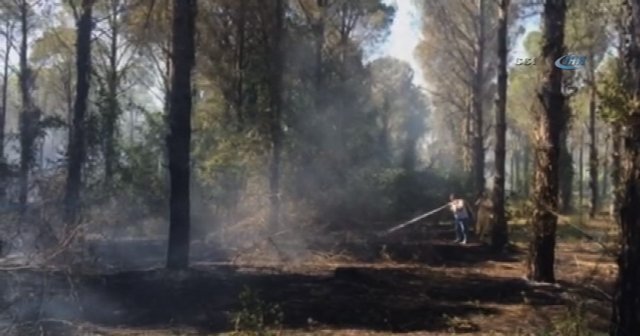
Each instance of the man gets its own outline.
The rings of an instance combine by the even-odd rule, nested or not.
[[[450,194],[450,208],[453,213],[456,231],[456,238],[455,242],[465,244],[467,243],[467,230],[469,219],[469,213],[467,210],[466,202],[462,199],[455,196],[455,194]]]
[[[475,204],[476,208],[476,236],[483,242],[487,243],[489,238],[491,238],[491,232],[493,228],[493,203],[487,192],[482,192],[479,197]]]

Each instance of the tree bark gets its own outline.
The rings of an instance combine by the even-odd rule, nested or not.
[[[284,4],[283,0],[276,0],[274,16],[273,38],[271,48],[271,55],[270,94],[270,108],[271,112],[270,121],[271,149],[271,159],[269,167],[270,206],[269,227],[272,232],[276,232],[280,226],[280,211],[281,199],[280,194],[281,158],[283,141],[283,137],[281,125],[282,103],[283,59],[284,55],[283,51],[284,29]]]
[[[600,194],[599,196],[603,204],[607,200],[609,192],[609,158],[605,156],[602,160],[602,184],[600,189]],[[611,138],[610,133],[605,139],[604,153],[608,153],[611,149],[610,150],[611,144]]]
[[[618,214],[621,225],[621,252],[618,258],[619,271],[616,283],[612,327],[612,335],[640,335],[640,289],[638,285],[640,281],[640,210],[638,206],[640,202],[640,120],[635,120],[632,128],[627,131],[624,137],[625,141],[623,152],[624,160],[630,164],[629,170],[624,173],[624,192],[620,209]]]
[[[579,165],[578,163],[579,171],[578,185],[579,195],[578,210],[582,213],[584,206],[584,130],[582,127],[580,131],[579,155]]]
[[[19,80],[21,95],[22,110],[20,116],[20,147],[19,188],[19,196],[20,214],[24,215],[27,206],[28,194],[29,174],[34,158],[35,126],[39,113],[33,103],[32,93],[33,85],[33,74],[28,63],[28,38],[30,33],[28,16],[31,9],[27,0],[22,0],[19,7],[20,17],[21,33],[22,37],[19,52]]]
[[[319,11],[319,17],[313,25],[313,29],[315,48],[315,79],[316,89],[320,88],[323,84],[324,80],[324,76],[323,65],[324,65],[323,54],[325,39],[325,19],[327,3],[327,0],[316,0]],[[316,101],[316,106],[320,103]],[[319,95],[316,96],[321,98]]]
[[[28,35],[29,31],[28,26],[27,12],[29,8],[26,0],[22,0],[20,8],[20,14],[21,32],[22,38],[19,53],[19,57],[20,71],[19,76],[22,110],[20,116],[20,141],[21,147],[20,156],[19,179],[19,202],[21,215],[26,210],[26,206],[28,194],[28,177],[31,153],[31,149],[29,145],[28,124],[28,116],[31,112],[32,106],[30,94],[30,78],[31,76],[27,61],[28,45]]]
[[[234,101],[236,117],[236,130],[241,131],[244,127],[244,90],[245,54],[246,13],[246,0],[239,0],[239,5],[237,17],[236,37],[237,41],[237,46],[235,52],[235,66],[236,70],[235,83],[235,97]]]
[[[109,65],[107,76],[107,111],[104,122],[104,131],[105,141],[104,156],[105,172],[104,182],[108,189],[111,186],[115,169],[116,153],[116,144],[115,135],[117,126],[117,122],[119,114],[118,89],[118,41],[119,27],[117,21],[117,17],[119,9],[119,0],[112,0],[110,9],[111,31],[109,53],[108,59]]]
[[[472,116],[473,124],[472,153],[473,170],[474,181],[473,185],[476,193],[484,192],[485,188],[484,168],[485,164],[484,139],[483,105],[484,83],[484,59],[485,37],[485,22],[486,0],[478,0],[478,29],[479,29],[477,37],[474,69],[474,75],[472,93]]]
[[[523,193],[525,198],[528,198],[530,194],[530,187],[532,184],[532,177],[530,173],[531,159],[531,146],[528,139],[526,139],[522,153],[523,157],[523,169],[522,176],[523,174],[522,183],[523,183],[522,187]]]
[[[493,195],[494,227],[492,231],[492,249],[496,251],[501,251],[508,242],[508,233],[505,215],[505,166],[506,144],[506,113],[507,91],[507,62],[508,52],[507,48],[508,30],[508,13],[510,0],[501,0],[498,27],[498,95],[496,102],[496,121],[495,168],[495,177],[493,191]]]
[[[528,268],[528,277],[533,281],[555,282],[554,267],[557,219],[555,213],[558,207],[559,151],[561,136],[566,124],[566,119],[564,105],[565,98],[562,92],[562,70],[554,66],[555,60],[564,55],[564,33],[566,4],[565,0],[547,0],[544,5],[543,18],[544,26],[542,56],[543,62],[541,68],[543,72],[543,78],[538,91],[538,98],[534,113],[536,121],[534,134],[535,142],[535,170],[533,225],[533,235],[530,246]]]
[[[6,30],[3,66],[2,82],[3,80],[0,116],[0,201],[5,199],[6,195],[6,185],[8,169],[6,162],[4,149],[5,145],[5,137],[6,119],[8,95],[8,85],[9,63],[11,51],[11,35],[13,24],[10,20],[7,20],[5,28]]]
[[[167,263],[167,269],[187,269],[189,262],[190,227],[190,169],[192,94],[192,71],[195,64],[195,22],[197,11],[197,0],[182,0],[173,2],[172,72],[170,97],[169,132],[167,139],[169,162],[170,186],[170,224]]]
[[[622,131],[620,123],[617,122],[612,125],[611,138],[611,173],[612,195],[611,215],[615,222],[619,224],[619,218],[618,214],[621,202],[621,190],[622,182],[621,184],[622,170],[621,160],[622,142]]]
[[[589,135],[590,139],[589,150],[589,178],[590,176],[589,184],[591,193],[590,198],[590,203],[589,214],[590,218],[594,218],[598,207],[598,154],[597,145],[596,122],[596,105],[597,93],[595,84],[591,83],[590,88],[589,115]],[[593,82],[595,79],[595,70],[593,66],[589,66],[591,70],[590,80]],[[593,58],[591,55],[589,64],[593,64]]]
[[[518,144],[519,149],[515,156],[515,165],[514,169],[515,171],[514,176],[515,174],[515,180],[513,183],[513,191],[517,193],[517,195],[522,195],[521,186],[524,182],[525,177],[522,176],[522,158],[525,154],[521,151],[524,150],[522,144]]]
[[[465,112],[464,117],[464,126],[463,135],[464,141],[463,158],[464,172],[468,174],[468,183],[470,186],[474,186],[473,161],[473,137],[472,124],[473,116],[472,103],[470,99],[467,99]],[[471,89],[469,95],[471,95],[472,90]]]
[[[171,97],[172,63],[172,56],[169,50],[171,50],[171,39],[167,39],[164,48],[166,50],[163,54],[162,62],[164,65],[164,73],[162,73],[163,93],[163,113],[165,118],[169,118],[170,113]],[[162,155],[158,159],[158,173],[163,177],[165,190],[167,195],[170,194],[170,175],[168,170],[169,154],[168,146],[163,147]],[[130,143],[133,144],[134,140],[133,133],[134,127],[134,119],[132,113],[130,132],[131,130],[130,139]],[[168,1],[166,1],[168,7],[172,4]]]
[[[517,150],[518,149],[514,148],[511,150],[510,159],[510,188],[511,192],[515,192],[517,188],[518,179],[516,166],[517,154]]]
[[[619,212],[619,219],[621,226],[620,254],[618,258],[618,267],[619,271],[616,283],[610,334],[617,336],[640,334],[640,270],[640,129],[640,112],[637,108],[629,113],[625,121],[622,149],[622,159],[626,168],[622,176],[623,188],[623,194],[621,206]],[[640,40],[640,0],[627,0],[625,6],[631,18],[627,22],[630,27],[625,27],[628,38],[628,45],[625,51],[626,74],[630,77],[631,91],[635,99],[640,98]]]
[[[77,22],[76,55],[77,80],[76,83],[76,95],[74,105],[72,125],[70,131],[71,136],[68,145],[68,165],[65,195],[65,219],[67,223],[75,223],[77,219],[77,214],[79,203],[82,180],[82,169],[85,158],[85,140],[87,103],[90,85],[91,65],[91,47],[92,17],[92,7],[95,0],[83,0],[81,5],[82,7],[82,13]]]
[[[561,176],[559,184],[560,192],[561,208],[562,212],[567,213],[571,212],[573,209],[572,199],[573,191],[573,162],[571,153],[569,150],[567,141],[569,130],[565,130],[562,134],[561,138],[560,159],[560,176]],[[567,116],[571,113],[567,111]]]
[[[521,167],[522,163],[522,159],[523,153],[522,154],[523,147],[521,143],[521,137],[517,137],[518,145],[518,151],[512,154],[514,157],[514,181],[512,185],[512,191],[520,195],[522,194],[520,189],[522,182],[523,177]]]
[[[616,223],[620,226],[619,215],[620,205],[622,201],[623,190],[622,185],[622,140],[622,123],[618,121],[611,123],[611,176],[612,192],[611,216]],[[627,50],[630,44],[625,41],[629,38],[626,32],[631,27],[625,27],[625,18],[623,17],[618,23],[617,27],[619,32],[618,37],[618,54],[622,56],[618,58],[616,70],[617,77],[624,81],[624,87],[629,89],[631,76],[628,76],[627,69],[630,67],[627,65],[628,57],[622,57],[629,54]],[[630,4],[625,0],[625,7],[627,11],[627,16],[631,15]]]

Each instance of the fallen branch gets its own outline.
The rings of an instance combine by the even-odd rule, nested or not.
[[[0,271],[11,271],[31,269],[42,269],[44,265],[48,264],[51,261],[64,252],[70,247],[71,243],[78,233],[83,226],[79,225],[72,230],[60,244],[56,247],[52,249],[39,253],[46,256],[41,262],[32,264],[16,266],[4,267],[0,267]]]

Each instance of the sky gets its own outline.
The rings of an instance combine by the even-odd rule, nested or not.
[[[420,12],[412,0],[385,0],[384,2],[389,5],[393,5],[396,9],[394,20],[390,28],[390,34],[388,40],[381,46],[383,55],[393,57],[408,62],[412,67],[414,71],[414,84],[419,85],[425,84],[418,61],[414,56],[414,51],[421,39],[422,33],[422,25]]]

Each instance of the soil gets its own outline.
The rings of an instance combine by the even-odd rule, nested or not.
[[[461,333],[471,335],[534,335],[544,330],[552,330],[569,319],[584,318],[591,330],[605,332],[608,324],[612,286],[616,271],[614,259],[605,247],[611,245],[614,225],[604,220],[595,220],[581,227],[603,241],[595,242],[572,232],[570,227],[559,227],[556,268],[558,284],[534,284],[524,279],[526,252],[526,226],[513,224],[511,235],[515,242],[508,252],[496,255],[478,241],[463,245],[452,243],[453,233],[448,227],[438,226],[401,231],[387,237],[369,233],[342,232],[323,237],[325,241],[306,241],[304,246],[283,240],[261,244],[242,256],[220,261],[198,260],[188,271],[174,272],[158,268],[151,269],[71,272],[60,269],[25,269],[0,271],[2,315],[8,335],[222,335],[234,331],[233,316],[242,309],[239,294],[248,289],[264,302],[265,307],[275,307],[282,314],[281,323],[272,327],[279,335],[384,335],[394,333],[413,335],[445,335]],[[567,313],[577,305],[586,307],[583,316],[576,317]]]

